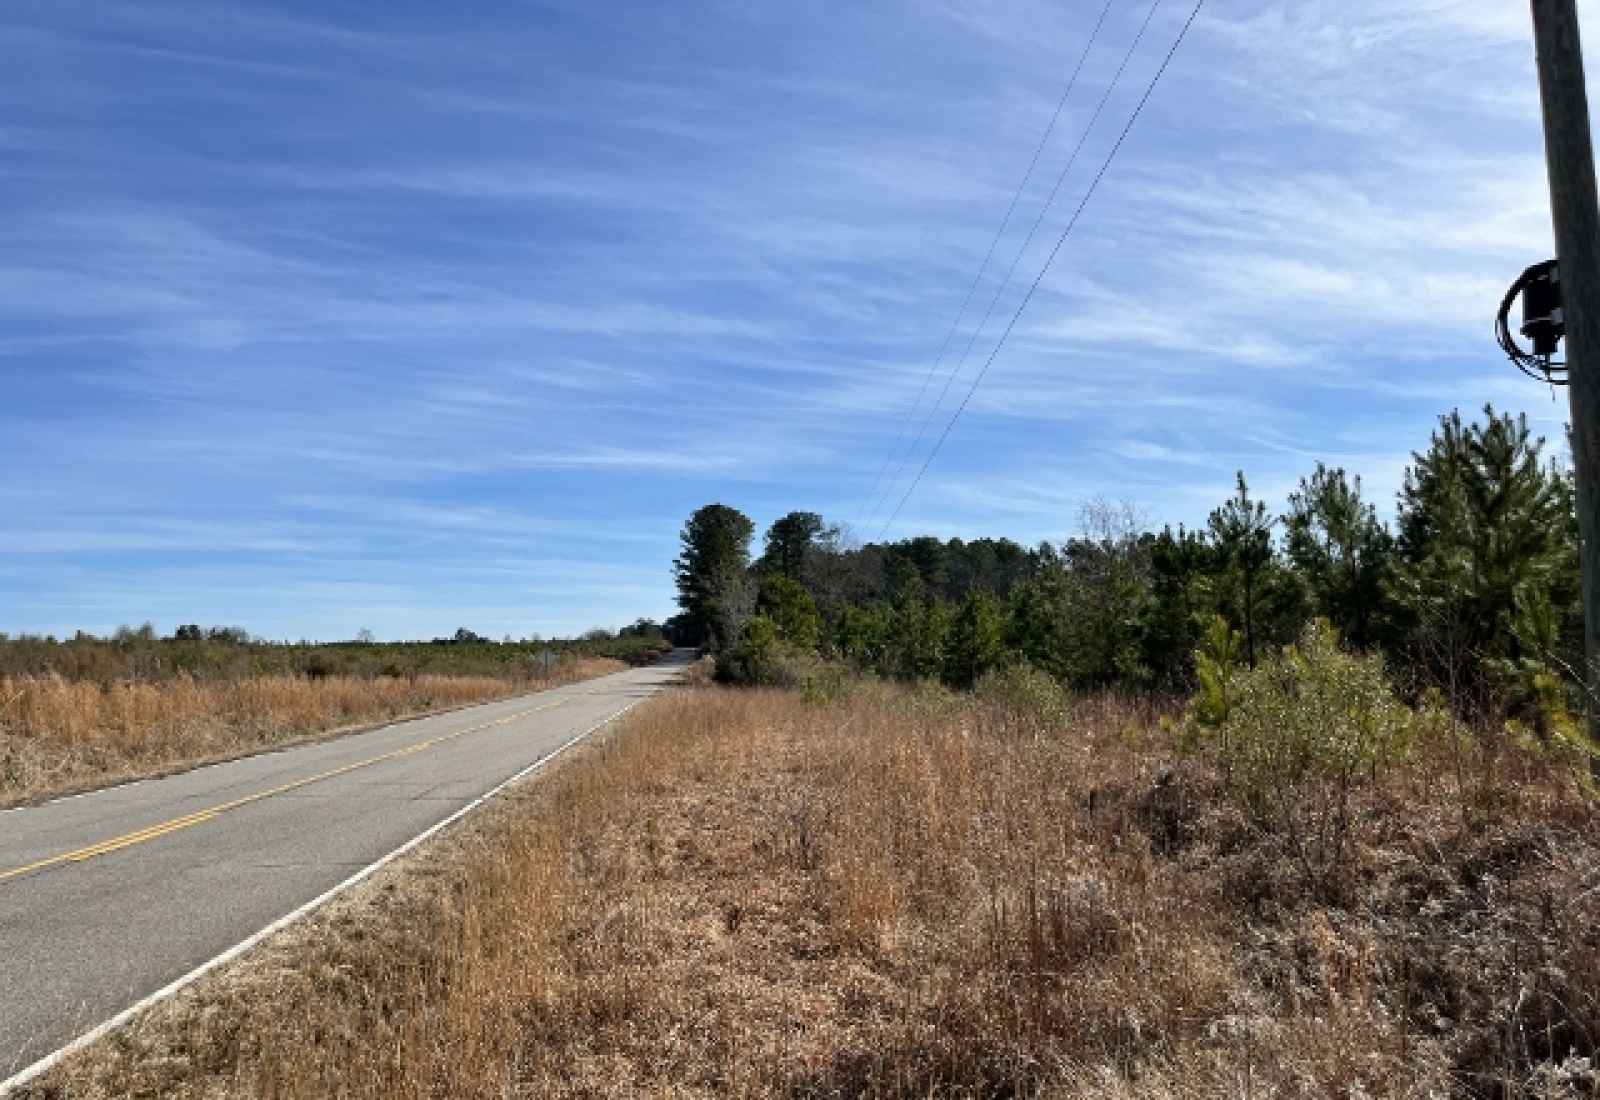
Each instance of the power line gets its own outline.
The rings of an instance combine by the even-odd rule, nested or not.
[[[879,533],[880,540],[898,516],[924,475],[994,362],[1021,316],[1104,178],[1134,125],[1202,9],[1206,0],[1196,0],[1195,6],[1144,93],[1095,178],[1007,326],[967,393],[891,516]]]
[[[1077,83],[1085,63],[1116,0],[1107,0],[1046,129],[1038,144],[994,238],[936,358],[925,376],[918,394],[900,429],[877,475],[867,500],[857,514],[857,521],[861,520],[869,506],[875,514],[881,487],[885,500],[904,465],[904,459],[893,479],[884,485],[883,478],[900,447],[932,380],[965,316],[968,307],[994,255],[1064,108]]]
[[[885,503],[932,423],[992,314],[1077,161],[1089,137],[1132,60],[1163,0],[1154,0],[1072,152],[1012,261],[1004,278],[991,297],[982,317],[970,336],[958,362],[947,377],[941,391],[919,427],[916,438],[903,456],[893,476],[884,488]]]

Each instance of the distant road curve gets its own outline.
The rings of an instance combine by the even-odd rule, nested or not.
[[[0,1096],[41,1072],[64,1053],[320,904],[676,678],[693,653],[680,649],[656,665],[531,695],[396,724],[343,738],[225,763],[0,813]]]

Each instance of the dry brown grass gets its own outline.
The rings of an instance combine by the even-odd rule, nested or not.
[[[549,679],[534,682],[478,676],[352,677],[307,678],[281,675],[206,681],[183,675],[153,682],[70,680],[57,676],[0,678],[0,806],[12,805],[108,782],[155,773],[399,719],[561,685],[624,669],[622,661],[586,659],[558,665]]]
[[[1302,880],[1295,863],[1237,813],[1202,760],[1178,757],[1139,706],[1108,697],[1079,704],[1071,729],[1048,729],[1001,707],[872,687],[823,706],[786,694],[692,687],[642,707],[608,745],[536,784],[533,803],[454,842],[457,859],[419,861],[259,955],[247,970],[207,983],[24,1094],[33,1097],[132,1095],[304,1097],[897,1096],[1592,1096],[1599,1085],[1575,1056],[1594,1057],[1600,1024],[1600,847],[1595,809],[1575,793],[1568,773],[1529,757],[1506,769],[1511,797],[1492,820],[1463,815],[1438,767],[1425,761],[1364,796],[1352,904],[1336,906]]]

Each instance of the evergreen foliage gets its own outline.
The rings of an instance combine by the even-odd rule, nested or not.
[[[1235,683],[1241,656],[1242,636],[1219,615],[1213,615],[1195,655],[1198,690],[1193,703],[1191,719],[1197,730],[1225,730],[1232,715],[1237,694]]]
[[[917,539],[859,545],[815,513],[793,512],[772,524],[756,566],[748,564],[749,521],[729,507],[713,504],[690,518],[677,568],[683,615],[668,626],[676,639],[692,626],[701,645],[775,645],[783,653],[821,652],[892,678],[937,680],[963,691],[1010,668],[1026,666],[1069,688],[1113,687],[1199,694],[1194,727],[1224,728],[1237,700],[1234,666],[1282,665],[1282,647],[1321,658],[1307,625],[1319,617],[1354,650],[1384,663],[1412,700],[1435,688],[1462,715],[1517,718],[1536,731],[1554,730],[1552,684],[1576,705],[1574,672],[1583,662],[1577,539],[1570,474],[1547,459],[1525,420],[1486,409],[1481,423],[1448,414],[1406,472],[1393,533],[1363,493],[1361,478],[1321,463],[1290,493],[1281,517],[1253,495],[1243,472],[1203,528],[1149,531],[1131,505],[1094,500],[1081,511],[1077,536],[1030,549],[1007,539]]]
[[[1189,531],[1180,526],[1175,534],[1169,526],[1147,541],[1149,560],[1149,597],[1141,626],[1142,659],[1154,686],[1182,690],[1192,685],[1190,661],[1205,624],[1215,616],[1215,587],[1212,578],[1216,556],[1203,533]]]
[[[783,576],[797,581],[802,579],[807,560],[818,538],[824,534],[825,528],[822,517],[813,512],[795,511],[781,518],[771,525],[764,538],[764,552],[758,563],[758,568],[763,574]]]
[[[1005,635],[1006,625],[1004,604],[991,592],[980,589],[969,592],[951,623],[951,635],[945,648],[945,662],[941,677],[946,684],[962,689],[971,688],[986,675],[1006,662],[1008,651]]]
[[[687,642],[722,649],[733,645],[740,637],[754,609],[755,587],[749,571],[749,547],[755,530],[752,522],[742,513],[727,505],[711,504],[696,511],[687,522],[681,536],[682,551],[674,563],[674,572],[679,592],[678,601],[685,617],[679,629]]]
[[[814,599],[799,581],[781,573],[762,577],[755,609],[770,622],[785,642],[804,649],[815,649],[821,640],[822,618]]]
[[[1332,623],[1358,649],[1367,650],[1373,643],[1385,583],[1392,563],[1393,539],[1378,519],[1375,508],[1362,497],[1360,476],[1348,480],[1345,471],[1318,463],[1316,471],[1289,496],[1289,512],[1284,516],[1286,554],[1306,583],[1315,612]]]
[[[1225,716],[1217,726],[1231,780],[1252,812],[1282,836],[1303,868],[1315,881],[1344,864],[1352,831],[1351,795],[1380,768],[1401,759],[1407,748],[1411,713],[1392,693],[1380,658],[1341,651],[1336,629],[1320,618],[1307,626],[1299,641],[1235,677]]]
[[[1251,667],[1256,667],[1257,626],[1265,616],[1268,578],[1264,575],[1276,564],[1272,535],[1275,519],[1268,516],[1264,503],[1252,500],[1243,471],[1238,471],[1235,495],[1209,515],[1208,526],[1221,569],[1217,571],[1225,592],[1224,601],[1243,626],[1246,658]]]
[[[1452,686],[1456,704],[1482,710],[1531,685],[1531,676],[1550,664],[1582,668],[1582,632],[1576,522],[1570,478],[1553,464],[1542,461],[1543,440],[1532,436],[1525,417],[1499,414],[1486,405],[1484,423],[1464,424],[1458,412],[1442,417],[1427,451],[1414,454],[1398,499],[1398,561],[1392,603],[1407,622],[1410,649],[1434,681]]]

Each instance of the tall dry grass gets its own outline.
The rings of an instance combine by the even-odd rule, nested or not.
[[[602,675],[625,668],[620,660],[584,659],[557,665],[548,679],[532,681],[481,676],[337,677],[310,678],[280,675],[226,679],[200,679],[184,674],[153,681],[70,680],[57,675],[0,677],[0,806],[113,780],[220,758],[347,729],[496,699]]]
[[[1079,702],[1066,726],[1004,705],[874,687],[821,706],[788,694],[695,688],[642,707],[614,743],[542,782],[533,808],[467,842],[455,869],[406,884],[382,883],[238,973],[208,985],[27,1094],[415,1097],[785,1096],[842,1097],[1592,1096],[1600,1002],[1600,823],[1564,774],[1528,758],[1514,778],[1521,796],[1493,823],[1466,824],[1434,766],[1422,763],[1361,805],[1359,905],[1335,906],[1303,882],[1292,859],[1230,804],[1203,761],[1178,756],[1139,705],[1109,697]]]

